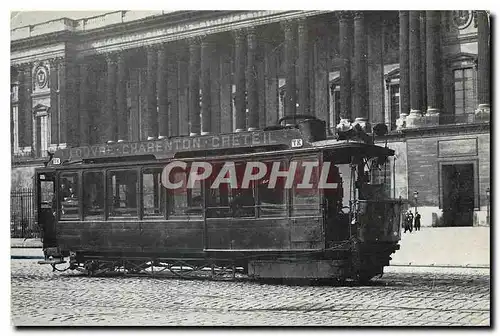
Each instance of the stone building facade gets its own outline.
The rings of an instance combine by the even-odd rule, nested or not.
[[[395,195],[417,203],[424,225],[444,226],[461,225],[489,225],[490,154],[490,33],[489,14],[485,11],[192,11],[118,11],[81,19],[61,18],[38,24],[11,29],[11,102],[12,188],[32,187],[34,168],[43,164],[47,157],[47,150],[79,145],[252,130],[275,124],[281,116],[311,114],[326,121],[332,137],[337,124],[348,121],[360,124],[367,129],[378,123],[387,123],[391,132],[381,140],[397,151],[397,157],[391,171]]]

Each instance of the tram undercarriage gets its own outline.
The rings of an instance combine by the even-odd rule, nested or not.
[[[357,244],[355,250],[350,248],[323,250],[304,252],[290,251],[279,253],[262,254],[257,251],[250,253],[226,253],[216,252],[187,256],[175,256],[171,254],[141,254],[119,255],[111,253],[73,252],[69,252],[69,266],[61,255],[38,263],[43,264],[49,264],[53,267],[53,271],[75,270],[90,276],[129,275],[140,275],[166,277],[175,277],[187,279],[236,280],[246,279],[251,280],[327,280],[339,281],[353,280],[364,284],[374,277],[383,275],[383,267],[389,265],[390,255],[400,247],[396,244],[377,245],[363,244]]]

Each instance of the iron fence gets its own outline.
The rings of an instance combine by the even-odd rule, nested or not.
[[[25,188],[22,189],[11,191],[11,218],[10,222],[11,228],[11,238],[34,238],[40,236],[40,231],[36,219],[35,196],[34,190]]]

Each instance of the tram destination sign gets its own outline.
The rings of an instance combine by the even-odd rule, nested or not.
[[[288,148],[292,147],[294,148],[301,147],[306,144],[302,139],[302,135],[298,129],[287,129],[285,130],[261,131],[199,136],[188,136],[136,142],[124,142],[93,145],[60,149],[55,154],[52,163],[84,159],[146,155],[153,155],[158,158],[173,158],[177,152],[201,151],[220,149],[284,145]]]

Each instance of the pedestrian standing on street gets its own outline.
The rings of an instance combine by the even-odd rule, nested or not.
[[[409,210],[405,213],[403,221],[404,223],[404,233],[405,233],[410,230],[411,226],[410,221],[410,212]]]
[[[417,212],[416,211],[415,220],[415,229],[416,231],[420,231],[421,221],[420,223],[421,219],[421,215]]]
[[[413,230],[413,228],[414,224],[413,226],[414,216],[410,209],[409,212],[409,229],[411,233]]]

